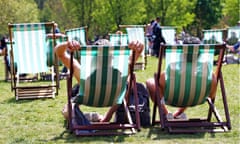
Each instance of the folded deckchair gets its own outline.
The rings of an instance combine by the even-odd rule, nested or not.
[[[171,133],[184,133],[207,132],[216,132],[220,131],[224,132],[230,130],[231,126],[226,94],[224,84],[221,68],[225,49],[225,45],[166,45],[161,47],[159,60],[158,71],[155,75],[155,79],[156,89],[155,101],[153,110],[153,114],[152,125],[160,124],[162,129],[167,130]],[[163,111],[162,104],[164,104],[176,107],[189,107],[185,112],[191,111],[192,107],[199,106],[198,110],[195,113],[197,116],[183,119],[169,118],[167,116]],[[210,88],[211,90],[212,77],[213,69],[215,69],[215,73],[220,90],[221,97],[217,95],[215,98],[209,98]],[[160,99],[160,94],[159,83],[160,75],[163,64],[163,57],[165,57],[165,79],[164,98]],[[220,50],[217,63],[216,68],[213,67],[214,54],[214,50]],[[219,99],[220,103],[222,100],[223,108],[222,113],[218,113],[215,103]],[[208,110],[201,109],[200,105],[208,104],[206,103],[210,104]],[[156,113],[157,109],[159,112],[160,120],[156,120]],[[205,117],[198,116],[205,113]],[[226,116],[223,118],[219,115]]]
[[[58,78],[55,78],[54,67],[56,68],[57,66],[56,64],[52,65],[50,69],[47,65],[47,44],[46,39],[47,29],[54,29],[54,22],[47,23],[28,23],[10,24],[8,25],[9,29],[10,43],[10,52],[11,74],[11,82],[12,90],[14,90],[15,95],[16,99],[27,99],[49,97],[54,97],[58,92],[57,86],[58,82],[57,83]],[[51,73],[51,81],[46,83],[38,81],[37,82],[29,81],[22,81],[20,78],[21,75],[30,76],[34,76],[37,78],[34,80],[38,80],[38,75],[41,73]],[[55,35],[54,30],[52,35]]]
[[[72,73],[73,75],[72,61],[71,59],[71,63],[70,76],[68,80],[68,101],[69,117],[68,121],[69,129],[79,136],[105,135],[128,134],[132,134],[139,130],[140,126],[139,115],[137,107],[138,100],[136,88],[136,81],[135,77],[133,73],[133,67],[131,64],[130,69],[128,62],[130,53],[130,49],[126,46],[93,46],[82,46],[80,52],[79,50],[80,56],[81,69],[80,72],[80,86],[78,95],[74,97],[74,101],[72,98]],[[123,104],[125,109],[125,113],[128,120],[127,122],[117,123],[111,121],[102,123],[100,122],[92,123],[89,125],[76,125],[73,123],[72,112],[72,105],[71,101],[77,104],[101,108],[102,107],[110,107],[116,104]],[[135,113],[136,123],[133,123],[129,112],[127,107],[127,103],[126,99],[129,95],[132,88],[134,92],[135,105],[136,109]],[[73,53],[70,58],[73,59]],[[134,61],[132,58],[132,62]]]
[[[148,44],[145,38],[145,27],[147,26],[143,25],[119,25],[120,28],[126,28],[127,33],[128,37],[128,42],[134,41],[137,40],[143,44],[144,44],[144,49],[141,54],[141,55],[136,63],[134,67],[134,69],[139,69],[143,70],[146,69],[147,63],[147,51],[146,49]]]

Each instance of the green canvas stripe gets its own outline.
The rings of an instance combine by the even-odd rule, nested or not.
[[[109,61],[110,59],[111,61],[111,57],[109,57],[109,50],[107,48],[103,47],[102,50],[102,56],[99,57],[103,59],[102,60],[101,66],[99,64],[99,67],[103,67],[100,70],[101,73],[100,73],[99,77],[101,77],[100,83],[101,87],[100,92],[101,90],[98,101],[98,106],[103,106],[105,100],[109,101],[110,100],[106,97],[106,85],[108,85],[107,82],[108,84],[107,78],[109,73],[110,73],[108,69]]]
[[[187,54],[186,61],[184,63],[186,66],[184,76],[185,74],[185,82],[183,90],[184,88],[184,95],[181,97],[184,97],[182,103],[181,101],[180,105],[186,105],[188,102],[190,96],[190,92],[189,88],[191,87],[192,83],[191,83],[193,76],[191,75],[186,75],[189,74],[195,74],[193,73],[192,73],[192,69],[193,67],[191,66],[195,63],[189,62],[192,61],[194,58],[193,50],[196,49],[192,46],[188,46],[188,48],[186,52]]]

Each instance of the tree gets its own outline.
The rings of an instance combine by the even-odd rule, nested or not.
[[[0,17],[0,33],[1,35],[5,35],[8,34],[8,26],[7,28],[8,23],[18,23],[35,22],[39,22],[39,12],[36,3],[35,4],[34,0],[17,0],[19,1],[11,0],[1,0],[0,3],[1,14]]]
[[[240,0],[225,0],[223,10],[223,14],[226,20],[227,24],[227,25],[232,26],[236,25],[236,24],[240,19]]]
[[[202,37],[201,36],[202,29],[211,29],[211,27],[219,22],[222,17],[222,6],[220,1],[218,0],[197,0],[194,13],[196,14],[196,18],[192,25],[192,26],[196,28],[196,34],[198,37]]]

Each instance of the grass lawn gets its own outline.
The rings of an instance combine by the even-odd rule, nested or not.
[[[224,65],[222,70],[224,78],[230,113],[232,126],[232,131],[225,133],[216,133],[212,134],[208,133],[192,134],[169,134],[166,132],[160,130],[158,126],[146,128],[142,128],[141,131],[134,135],[128,136],[89,137],[78,138],[69,133],[65,128],[65,121],[61,114],[62,107],[63,107],[67,100],[66,93],[66,80],[61,80],[59,95],[54,99],[23,100],[17,101],[15,99],[14,94],[11,90],[11,82],[4,82],[4,64],[1,56],[0,63],[0,143],[4,144],[7,143],[23,143],[25,144],[32,143],[36,144],[41,143],[96,143],[100,144],[103,143],[134,143],[136,144],[145,143],[180,144],[192,143],[197,144],[238,144],[240,141],[240,100],[239,102],[240,94],[240,70],[238,64]],[[136,71],[137,81],[145,83],[146,79],[152,77],[157,68],[157,59],[153,57],[148,57],[148,63],[146,71]],[[186,113],[188,117],[193,116],[206,115],[207,111],[207,105],[201,105],[187,110]],[[105,108],[99,110],[82,106],[82,111],[94,111],[98,110],[98,112],[103,114],[108,110]],[[223,106],[221,105],[219,89],[216,101],[216,104],[221,114],[223,111]],[[169,109],[173,111],[173,108]]]

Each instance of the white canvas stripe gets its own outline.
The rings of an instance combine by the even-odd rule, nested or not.
[[[201,92],[200,97],[198,102],[201,102],[202,100],[205,96],[206,89],[207,85],[208,69],[208,60],[209,62],[208,58],[210,57],[206,57],[205,56],[206,60],[203,64],[202,62],[203,67],[201,68],[203,68],[202,71],[202,81]],[[205,46],[204,51],[204,53],[208,53],[209,51],[209,47]]]
[[[85,69],[86,69],[85,74],[87,74],[83,77],[87,78],[90,78],[91,70],[92,64],[91,66],[92,60],[92,58],[91,53],[88,49],[86,55],[85,59],[86,57],[85,63],[86,61],[86,64],[82,64],[86,66]],[[84,93],[85,91],[84,96],[83,103],[87,103],[88,101],[88,97],[86,96],[89,96],[90,90],[90,85],[91,87],[90,83],[90,79],[88,80],[86,80],[85,83],[85,87],[84,91],[85,89]]]

